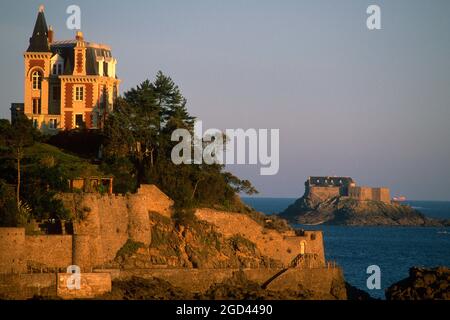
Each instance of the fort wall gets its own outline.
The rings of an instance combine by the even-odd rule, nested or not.
[[[304,236],[293,237],[291,241],[294,241],[296,245],[302,247],[302,242],[304,242],[305,248],[305,254],[317,254],[317,260],[319,264],[323,266],[325,263],[325,255],[323,241],[323,235],[322,231],[304,231]]]
[[[26,262],[24,258],[25,230],[24,228],[0,228],[0,273],[22,272],[26,271]]]
[[[379,201],[387,203],[390,203],[390,193],[389,188],[376,188],[357,186],[351,186],[348,191],[349,193],[349,197],[355,199],[359,201]]]
[[[94,267],[108,263],[114,259],[118,251],[129,239],[149,245],[151,240],[151,227],[149,217],[149,212],[155,212],[170,217],[173,201],[154,185],[141,185],[137,193],[124,195],[85,193],[81,194],[75,193],[69,193],[61,195],[61,199],[74,216],[83,216],[74,223],[74,262],[84,270],[88,271]]]
[[[128,204],[125,198],[126,197],[113,195],[109,196],[104,196],[96,199],[96,206],[97,210],[90,213],[91,216],[98,217],[99,225],[98,235],[101,246],[101,256],[96,260],[97,264],[114,259],[118,250],[125,244],[128,238],[129,218],[129,211]]]
[[[386,188],[383,187],[379,188],[373,188],[373,200],[377,201],[381,201],[387,203],[391,203],[390,191],[389,188]]]
[[[25,236],[25,228],[0,228],[0,273],[18,273],[25,272],[31,268],[37,269],[56,270],[67,268],[72,262],[72,236],[68,235],[49,235]]]
[[[119,249],[130,239],[149,245],[151,237],[151,227],[149,217],[149,213],[153,211],[170,217],[173,201],[155,186],[151,185],[142,185],[137,194],[119,195],[88,193],[67,193],[60,195],[65,207],[69,209],[76,218],[73,224],[74,235],[47,235],[25,236],[25,228],[0,228],[0,273],[26,272],[29,268],[48,271],[63,269],[72,264],[79,265],[84,273],[95,267],[106,264],[114,259]]]
[[[329,187],[313,186],[309,186],[306,192],[312,197],[320,201],[324,201],[324,200],[342,195],[341,192],[341,188],[339,187]]]
[[[368,187],[363,187],[359,186],[357,187],[349,187],[349,197],[355,199],[362,201],[372,200],[372,188]]]
[[[152,201],[144,194],[142,194],[142,190],[139,190],[140,193],[133,195],[128,195],[128,208],[129,206],[128,215],[129,215],[128,234],[129,238],[134,241],[142,243],[147,246],[150,245],[151,239],[151,227],[149,221],[149,213],[150,211],[147,205],[144,205]]]
[[[66,269],[72,262],[72,235],[40,235],[38,236],[25,236],[24,249],[24,258],[27,262],[27,266],[33,266],[38,267],[42,266],[46,268],[57,269]]]
[[[204,220],[216,226],[219,232],[226,237],[231,237],[237,235],[241,235],[256,244],[256,245],[263,255],[279,260],[286,266],[302,251],[302,241],[304,244],[304,253],[316,255],[315,266],[321,266],[325,265],[325,258],[323,244],[322,231],[305,231],[303,236],[296,236],[291,232],[287,232],[283,234],[275,230],[265,228],[245,214],[219,211],[208,209],[198,209],[195,214],[199,219]]]
[[[317,201],[322,202],[328,199],[339,196],[343,196],[360,201],[380,201],[386,203],[391,203],[389,188],[381,187],[376,188],[363,186],[357,186],[354,180],[349,177],[309,177],[305,184],[305,195]]]
[[[64,299],[80,299],[93,298],[99,296],[103,294],[111,291],[112,287],[111,274],[109,273],[84,273],[80,274],[80,287],[77,289],[69,289],[67,284],[73,283],[70,278],[73,275],[66,273],[57,273],[56,292],[57,296]]]
[[[73,252],[71,264],[79,266],[82,272],[88,272],[93,266],[95,262],[93,262],[93,255],[91,252],[91,248],[96,245],[92,243],[92,237],[88,235],[78,234],[73,236],[73,240],[72,244]]]
[[[302,269],[294,268],[289,270],[269,284],[267,289],[280,291],[285,290],[293,290],[297,291],[301,288],[307,288],[307,290],[312,291],[315,299],[336,299],[337,297],[340,299],[346,299],[345,283],[343,274],[341,268],[322,268]],[[257,275],[257,272],[248,272],[248,277],[251,281],[257,276],[259,279],[255,279],[258,283],[262,276]]]
[[[22,273],[20,274],[0,274],[0,297],[10,299],[29,299],[36,295],[41,295],[56,296],[56,273]]]

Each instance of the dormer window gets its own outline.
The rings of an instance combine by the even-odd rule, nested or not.
[[[62,63],[55,63],[54,65],[53,63],[52,74],[55,75],[62,75],[63,73],[63,67]]]
[[[34,71],[32,74],[32,88],[35,90],[40,90],[41,88],[41,83],[42,79],[41,75],[39,71]]]
[[[51,59],[51,74],[56,76],[57,75],[61,75],[63,74],[64,66],[64,59],[61,55],[60,52],[57,52]]]

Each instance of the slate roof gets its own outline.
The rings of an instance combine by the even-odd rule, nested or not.
[[[48,29],[43,10],[40,10],[38,14],[33,33],[29,41],[29,46],[26,52],[50,52],[50,49],[48,39]]]
[[[39,9],[37,18],[33,32],[27,52],[51,52],[54,54],[59,54],[64,60],[64,75],[72,75],[74,66],[74,48],[76,45],[76,40],[71,40],[55,41],[49,44],[48,39],[48,29],[43,9]],[[86,49],[86,75],[98,75],[98,66],[97,57],[102,57],[107,58],[112,57],[110,48],[104,45],[100,45],[95,43],[85,42]],[[103,75],[107,77],[107,63],[104,61]]]
[[[97,57],[103,57],[107,58],[112,56],[110,50],[105,46],[101,46],[94,43],[85,42],[86,46],[86,75],[98,75],[98,66]],[[76,41],[67,40],[65,41],[56,41],[50,45],[51,50],[54,54],[58,53],[64,60],[65,69],[64,72],[65,75],[69,75],[73,74],[74,58],[74,48],[76,45]],[[107,65],[104,61],[104,76],[107,76]]]

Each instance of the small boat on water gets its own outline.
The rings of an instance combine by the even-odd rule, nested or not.
[[[397,202],[403,202],[407,200],[408,199],[404,196],[394,196],[392,200],[392,201]]]

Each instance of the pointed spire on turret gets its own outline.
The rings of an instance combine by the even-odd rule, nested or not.
[[[50,49],[48,37],[48,29],[44,13],[44,7],[42,4],[39,8],[38,14],[33,32],[32,36],[30,39],[30,44],[26,52],[50,52]]]

